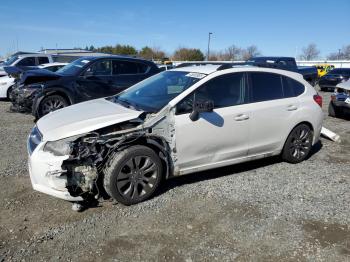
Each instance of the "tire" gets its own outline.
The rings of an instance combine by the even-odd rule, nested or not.
[[[162,171],[163,170],[161,161],[157,154],[151,149],[145,146],[132,146],[120,152],[114,154],[108,162],[104,170],[104,188],[109,195],[120,203],[127,205],[133,205],[148,199],[154,195],[160,184],[163,176]]]
[[[305,124],[300,124],[293,129],[290,133],[286,141],[281,155],[283,160],[289,163],[299,163],[307,158],[312,148],[313,132],[309,126]]]
[[[65,98],[60,95],[49,95],[42,100],[39,107],[38,114],[39,118],[49,113],[68,106],[69,104]]]
[[[336,118],[341,116],[341,115],[338,109],[334,107],[333,103],[331,102],[330,101],[328,108],[328,115],[332,117],[336,117]]]
[[[12,89],[13,91],[13,86],[12,86],[8,88],[7,93],[7,100],[12,101],[11,95]]]

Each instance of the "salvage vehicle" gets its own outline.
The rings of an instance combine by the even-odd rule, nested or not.
[[[11,111],[21,112],[32,111],[27,108],[31,108],[31,102],[26,98],[32,95],[32,93],[27,91],[27,89],[23,87],[25,86],[20,84],[21,82],[20,78],[25,78],[34,71],[36,75],[40,75],[40,73],[47,74],[47,71],[55,72],[68,64],[69,63],[64,63],[56,62],[52,63],[48,63],[34,67],[27,68],[26,72],[25,70],[20,70],[21,74],[14,74],[12,75],[9,71],[7,77],[12,81],[8,81],[9,87],[7,91],[7,98],[12,101]],[[8,71],[8,67],[5,67],[5,71]],[[29,74],[27,71],[31,71]],[[3,80],[0,78],[0,82]],[[29,105],[26,103],[29,102]]]
[[[282,159],[290,163],[299,163],[307,158],[313,145],[318,141],[323,121],[322,98],[300,74],[290,71],[249,66],[206,65],[202,66],[184,67],[162,72],[143,81],[114,96],[88,101],[55,111],[39,119],[28,138],[29,170],[32,185],[35,190],[69,201],[80,201],[99,198],[105,192],[114,199],[125,205],[135,204],[150,198],[160,186],[162,180],[178,176],[276,155],[281,155]]]
[[[275,65],[280,69],[288,70],[292,71],[297,72],[303,75],[303,78],[313,86],[315,86],[317,82],[318,76],[318,72],[316,67],[314,66],[309,67],[303,66],[297,66],[297,64],[295,58],[291,57],[254,57],[250,59],[249,58],[248,62],[259,63],[266,63],[271,65]]]
[[[93,99],[114,95],[124,90],[132,85],[161,71],[153,62],[141,59],[122,56],[93,56],[79,58],[66,66],[55,72],[31,71],[23,75],[19,84],[25,91],[20,99],[28,106],[26,110],[32,112],[36,119],[56,110],[74,104]]]
[[[328,110],[329,116],[336,117],[342,117],[346,115],[346,114],[350,114],[350,80],[347,81],[339,84],[338,84],[335,89],[334,94],[331,95],[331,100],[329,104]]]
[[[53,62],[55,63],[50,63],[44,64],[37,66],[33,66],[22,68],[15,67],[15,72],[13,72],[13,68],[10,69],[11,73],[7,73],[10,67],[4,67],[4,71],[8,74],[0,78],[0,99],[2,99],[6,98],[7,100],[11,100],[14,93],[14,89],[19,89],[14,87],[16,87],[16,80],[21,77],[22,73],[29,70],[44,69],[54,72],[66,65],[68,64],[66,63],[61,63]]]
[[[316,67],[318,72],[318,76],[319,78],[323,76],[327,73],[335,68],[335,66],[334,65],[326,64],[317,64]]]
[[[350,78],[350,68],[336,68],[326,74],[322,77],[320,79],[318,83],[319,86],[322,91],[327,91],[329,90],[334,91],[336,86],[340,83],[345,82]]]
[[[22,54],[16,55],[10,57],[0,65],[0,77],[6,76],[7,74],[4,69],[4,67],[9,66],[15,66],[24,70],[28,67],[38,66],[39,65],[49,63],[54,63],[53,59],[51,55],[43,54],[33,54],[26,53]]]

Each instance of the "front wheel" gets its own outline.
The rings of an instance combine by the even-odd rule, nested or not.
[[[41,101],[40,106],[38,111],[39,117],[41,117],[49,113],[68,106],[69,105],[66,99],[63,97],[59,95],[50,95],[46,97]]]
[[[282,159],[287,162],[292,163],[297,163],[301,162],[306,159],[310,152],[312,147],[313,132],[309,126],[305,124],[300,124],[293,129],[289,135],[285,143],[284,147],[282,151]]]
[[[156,153],[151,149],[145,146],[132,146],[124,150],[115,154],[108,163],[104,171],[104,188],[109,195],[119,202],[125,205],[130,205],[139,203],[151,197],[155,192],[159,186],[162,178],[162,164],[160,159]]]

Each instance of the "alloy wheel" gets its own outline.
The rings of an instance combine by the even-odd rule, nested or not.
[[[153,161],[151,157],[147,156],[135,156],[126,161],[118,174],[116,184],[119,192],[126,198],[130,200],[134,200],[142,197],[146,195],[151,194],[154,190],[154,186],[159,176],[157,164]]]

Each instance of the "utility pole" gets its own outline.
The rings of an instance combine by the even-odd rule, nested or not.
[[[209,61],[210,49],[210,43],[211,35],[214,33],[210,32],[209,31],[208,38],[208,42],[207,57],[207,61]]]
[[[340,60],[340,55],[341,49],[338,49],[338,60]]]

